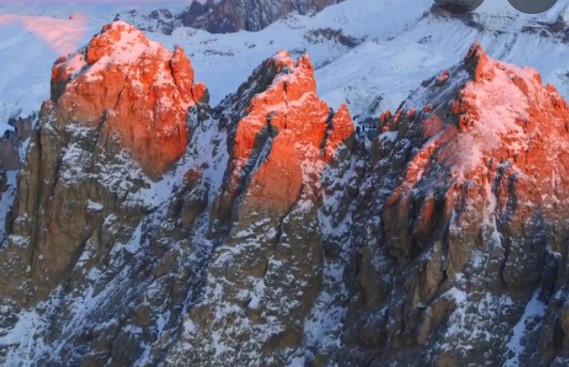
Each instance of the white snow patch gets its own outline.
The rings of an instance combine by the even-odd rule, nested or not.
[[[539,321],[544,317],[547,306],[539,300],[539,291],[536,292],[527,304],[523,314],[513,330],[513,334],[506,346],[508,350],[514,353],[514,355],[508,359],[504,365],[504,367],[517,367],[521,365],[520,357],[524,350],[524,336],[534,332],[539,326]]]

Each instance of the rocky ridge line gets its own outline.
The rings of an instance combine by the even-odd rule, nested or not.
[[[133,38],[148,46],[131,27],[119,21],[105,28],[84,51],[54,65],[53,100],[45,103],[18,181],[18,192],[0,254],[1,354],[6,364],[55,364],[64,359],[69,365],[217,365],[280,366],[300,364],[356,366],[411,365],[549,364],[556,367],[568,363],[567,261],[569,165],[564,154],[569,144],[569,108],[551,85],[543,85],[538,73],[494,60],[476,43],[460,65],[425,82],[395,113],[383,113],[370,147],[357,136],[346,105],[334,112],[317,95],[311,60],[305,55],[296,62],[284,51],[263,62],[238,90],[213,109],[202,98],[181,52],[159,51],[159,65],[138,71],[123,41]],[[139,81],[148,69],[150,76],[141,90],[168,94],[187,109],[156,104],[158,122],[177,122],[170,136],[177,151],[166,161],[155,144],[143,156],[130,131],[139,128],[129,110],[113,109],[95,95],[91,110],[82,83],[105,90],[98,83],[122,71]],[[143,129],[151,141],[162,130]],[[180,130],[190,131],[182,148]],[[110,97],[123,98],[109,88]]]
[[[361,292],[348,311],[346,340],[348,353],[344,354],[342,363],[380,365],[394,363],[409,365],[420,363],[441,366],[461,364],[467,361],[473,365],[520,363],[530,365],[564,360],[566,351],[558,348],[553,334],[559,315],[559,296],[565,292],[568,280],[565,274],[568,202],[561,193],[569,189],[565,171],[569,168],[563,153],[569,141],[567,126],[569,111],[566,103],[551,85],[542,85],[538,72],[492,60],[478,44],[474,44],[462,64],[428,81],[393,114],[388,112],[381,117],[371,154],[368,178],[362,186],[362,206],[356,213],[354,231],[363,234],[353,244],[360,247],[357,263],[361,271],[355,278]],[[408,350],[416,350],[417,354],[409,355]]]
[[[241,30],[252,31],[260,31],[276,21],[294,12],[301,14],[309,14],[318,12],[331,5],[338,3],[343,0],[272,0],[264,2],[262,7],[254,0],[208,0],[204,2],[195,1],[182,12],[175,14],[165,9],[154,11],[147,15],[139,14],[136,10],[116,15],[120,18],[138,25],[144,30],[161,32],[170,35],[174,29],[181,26],[203,29],[212,33],[226,33],[237,32]]]
[[[147,173],[155,177],[164,173],[168,166],[180,158],[186,148],[190,132],[186,124],[188,107],[200,102],[207,102],[207,90],[203,84],[194,82],[194,71],[183,49],[177,47],[172,54],[159,44],[148,40],[141,31],[124,22],[113,22],[103,28],[100,34],[95,36],[86,48],[68,57],[58,60],[53,69],[52,86],[52,99],[57,105],[58,120],[79,122],[88,126],[101,126],[106,135],[116,134]]]

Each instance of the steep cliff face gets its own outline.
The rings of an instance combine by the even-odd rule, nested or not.
[[[104,28],[85,49],[53,66],[53,99],[45,103],[18,184],[18,192],[9,223],[9,234],[0,252],[4,276],[0,285],[6,317],[2,326],[8,337],[0,339],[5,363],[53,364],[65,359],[69,364],[154,365],[160,362],[174,365],[191,360],[207,366],[231,360],[250,364],[262,354],[264,360],[286,361],[288,345],[299,348],[303,322],[315,300],[321,277],[322,260],[317,217],[323,193],[321,174],[353,138],[354,126],[345,106],[336,114],[316,96],[313,68],[307,56],[295,63],[284,51],[263,63],[244,86],[213,111],[199,96],[203,88],[194,84],[190,65],[180,49],[171,54],[143,38],[141,32],[119,21]],[[244,357],[238,351],[238,338],[247,338],[251,353]],[[246,304],[251,311],[247,314],[229,312]],[[233,319],[237,323],[233,329],[223,327]],[[286,304],[291,308],[287,313],[276,312]],[[172,103],[163,103],[154,97],[170,98]],[[222,352],[217,345],[227,345],[227,352]],[[190,344],[196,345],[189,354],[185,351]]]
[[[353,230],[361,234],[355,245],[360,247],[357,265],[359,272],[353,279],[361,291],[348,312],[345,340],[352,352],[344,355],[344,363],[380,365],[396,362],[404,365],[427,364],[440,366],[457,365],[530,365],[553,361],[557,353],[567,353],[558,345],[563,334],[554,320],[567,287],[566,260],[568,203],[563,193],[568,189],[566,156],[569,114],[567,105],[551,85],[543,86],[537,72],[492,60],[476,43],[461,65],[434,78],[408,99],[395,114],[386,113],[381,118],[369,168],[371,173],[363,186],[363,199]]]
[[[52,99],[44,104],[19,176],[11,213],[0,212],[6,219],[6,237],[0,249],[0,356],[5,365],[49,365],[174,366],[403,365],[565,365],[569,357],[567,249],[569,204],[564,195],[569,189],[569,108],[551,85],[543,85],[537,72],[492,60],[476,43],[459,65],[423,83],[395,113],[386,112],[378,119],[377,132],[358,132],[345,104],[334,111],[317,95],[314,68],[308,55],[295,60],[284,50],[263,62],[242,86],[215,108],[208,106],[205,86],[194,82],[192,66],[180,48],[170,53],[124,22],[114,22],[97,34],[85,49],[53,65]],[[0,199],[4,208],[3,182],[17,177],[0,173]]]
[[[212,209],[214,230],[221,235],[219,245],[213,252],[206,273],[203,296],[190,312],[184,326],[183,336],[167,360],[174,365],[187,361],[191,364],[212,366],[227,363],[239,365],[283,365],[295,349],[301,348],[305,321],[316,300],[321,287],[323,274],[323,252],[319,218],[324,192],[322,175],[328,164],[335,160],[337,151],[346,150],[354,132],[354,125],[344,106],[336,115],[317,95],[312,66],[307,56],[301,57],[295,64],[287,53],[281,52],[265,62],[253,75],[251,83],[262,81],[267,87],[248,101],[245,108],[228,118],[236,125],[231,126],[228,164],[221,190]],[[242,97],[239,93],[228,98],[222,105],[224,110]]]
[[[146,173],[155,176],[162,174],[170,164],[180,158],[188,142],[189,131],[186,122],[188,108],[198,102],[207,101],[207,92],[202,83],[194,84],[194,72],[190,62],[182,49],[178,47],[172,54],[159,44],[148,40],[141,31],[124,22],[115,22],[104,27],[99,35],[95,36],[85,49],[59,60],[53,68],[52,100],[57,103],[57,120],[63,123],[78,122],[83,126],[100,126],[104,136],[116,135],[120,138],[122,146],[128,149]]]
[[[162,334],[176,329],[185,302],[200,281],[199,268],[207,251],[206,239],[191,242],[190,229],[207,207],[209,187],[216,191],[212,172],[220,169],[224,155],[213,147],[220,133],[208,117],[207,92],[201,84],[194,83],[192,66],[181,49],[169,52],[126,23],[116,22],[103,28],[84,49],[66,59],[59,59],[52,69],[52,99],[44,103],[37,127],[32,134],[27,156],[18,178],[16,197],[7,221],[7,236],[0,250],[2,260],[2,328],[7,332],[1,340],[3,363],[9,365],[58,365],[63,361],[70,365],[99,365],[103,364],[124,365],[156,363],[171,340]]]
[[[64,60],[58,60],[53,69],[52,98],[42,108],[38,130],[33,134],[26,162],[19,180],[17,197],[12,212],[11,235],[1,250],[11,260],[3,265],[7,275],[2,282],[5,292],[22,304],[32,303],[44,298],[67,277],[88,241],[99,241],[100,229],[113,212],[125,226],[125,234],[132,233],[133,226],[148,207],[135,196],[140,188],[151,184],[147,176],[155,180],[184,153],[190,134],[186,122],[189,107],[196,104],[205,91],[202,85],[193,85],[193,70],[183,51],[178,50],[172,55],[161,46],[147,40],[141,32],[126,23],[116,22],[105,27],[86,48]],[[118,238],[102,240],[109,245]]]

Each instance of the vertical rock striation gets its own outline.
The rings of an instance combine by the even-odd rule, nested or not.
[[[171,53],[128,24],[116,22],[104,27],[85,48],[53,65],[51,101],[45,102],[18,180],[17,192],[0,252],[0,357],[5,365],[80,365],[241,366],[338,365],[345,366],[566,365],[569,359],[569,310],[567,261],[569,168],[569,107],[552,86],[543,84],[537,71],[495,61],[476,43],[461,64],[427,81],[394,112],[384,112],[370,141],[358,133],[345,104],[334,111],[317,95],[314,69],[307,55],[295,61],[285,50],[264,61],[241,87],[215,108],[208,106],[205,86],[195,82],[191,64],[180,48]],[[7,178],[0,171],[0,192]]]

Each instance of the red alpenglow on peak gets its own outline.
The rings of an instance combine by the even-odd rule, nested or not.
[[[262,128],[266,127],[267,117],[270,113],[270,124],[280,132],[284,130],[286,134],[293,134],[300,140],[308,140],[317,145],[322,141],[326,128],[326,121],[329,111],[328,105],[316,96],[316,85],[313,74],[313,67],[308,56],[301,56],[296,65],[287,51],[281,51],[267,61],[277,68],[279,73],[268,90],[255,96],[248,107],[247,114],[238,124],[235,141],[233,156],[241,160],[247,160],[254,146],[255,138]],[[288,72],[282,73],[280,72],[287,67]]]
[[[405,115],[404,111],[423,109],[421,126],[424,136],[431,138],[415,158],[410,167],[416,167],[407,172],[423,172],[421,167],[433,162],[452,168],[453,175],[458,178],[469,179],[481,168],[493,161],[494,167],[500,160],[511,159],[521,168],[533,160],[532,153],[550,152],[541,158],[543,164],[523,168],[540,170],[555,162],[550,158],[558,155],[556,149],[566,144],[566,136],[568,132],[569,110],[566,103],[553,86],[549,85],[543,86],[539,72],[530,68],[523,68],[495,60],[485,53],[477,41],[471,48],[465,59],[465,68],[469,75],[466,80],[460,80],[461,73],[450,76],[448,83],[462,84],[455,98],[452,102],[450,112],[451,118],[445,118],[446,112],[441,113],[444,103],[440,107],[431,103],[421,106],[412,98],[392,117],[388,111],[380,119],[383,130],[395,129],[398,123]],[[550,141],[541,149],[535,149],[545,141]],[[409,176],[420,179],[421,174]],[[446,88],[445,84],[436,88]]]
[[[346,142],[355,132],[355,127],[347,106],[346,104],[342,104],[336,112],[332,120],[330,133],[327,140],[324,153],[324,161],[328,163],[332,162],[338,147]]]
[[[509,234],[523,236],[523,231],[537,212],[553,224],[569,215],[569,202],[565,199],[569,190],[569,157],[566,153],[569,149],[569,107],[553,86],[543,85],[539,72],[530,68],[522,68],[495,60],[486,54],[479,44],[475,43],[466,57],[463,65],[452,72],[440,86],[435,80],[423,90],[412,96],[395,115],[385,114],[380,123],[383,132],[389,130],[401,140],[403,132],[420,148],[407,165],[401,182],[387,201],[384,218],[389,238],[403,238],[399,230],[407,230],[399,223],[409,223],[405,219],[411,205],[420,205],[412,200],[414,191],[419,186],[430,200],[441,195],[441,189],[447,187],[448,192],[444,193],[446,221],[452,221],[452,228],[460,228],[458,234],[478,228],[485,223],[495,226],[496,220],[507,222]],[[434,221],[431,202],[427,201],[414,231],[424,234],[432,230]],[[400,256],[402,246],[393,249],[394,256]],[[412,110],[421,112],[410,116],[405,112]],[[505,282],[514,287],[515,282],[509,279]],[[406,124],[405,129],[399,128],[401,123]],[[499,213],[507,213],[503,219]]]
[[[342,106],[333,118],[329,139],[328,133],[331,108],[316,95],[316,83],[314,77],[314,69],[309,57],[304,54],[295,64],[287,51],[281,51],[265,62],[278,69],[278,74],[266,91],[255,96],[250,103],[247,114],[238,124],[232,155],[234,159],[233,165],[235,169],[233,177],[239,177],[240,168],[246,163],[255,147],[255,139],[262,129],[269,127],[275,133],[267,159],[262,163],[252,177],[247,201],[255,207],[258,205],[272,212],[282,212],[288,209],[298,198],[303,185],[308,181],[317,179],[323,162],[330,162],[338,146],[354,133],[354,126],[346,106]],[[320,151],[325,141],[324,152]]]
[[[117,21],[103,27],[102,31],[94,37],[85,49],[57,61],[52,70],[52,100],[57,101],[57,114],[60,119],[90,126],[96,126],[104,123],[104,133],[111,135],[117,135],[123,147],[129,150],[133,157],[147,174],[154,177],[159,176],[182,155],[188,142],[189,130],[186,122],[188,107],[207,99],[207,90],[203,84],[194,82],[194,71],[190,61],[179,46],[171,53],[161,45],[147,39],[143,32],[125,22]]]
[[[465,60],[473,79],[460,91],[452,106],[452,114],[458,117],[458,129],[461,134],[462,143],[473,148],[467,158],[465,154],[458,155],[462,168],[466,171],[474,168],[484,159],[511,159],[524,170],[542,169],[551,164],[552,171],[554,163],[551,158],[557,155],[556,149],[566,145],[569,119],[569,110],[566,103],[553,86],[549,85],[544,86],[540,75],[535,69],[519,67],[492,59],[487,55],[479,44],[475,42]],[[534,149],[544,141],[549,141],[548,145],[543,146],[543,150],[551,152],[540,158],[544,164],[526,166],[533,160],[532,155],[542,151]]]

